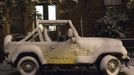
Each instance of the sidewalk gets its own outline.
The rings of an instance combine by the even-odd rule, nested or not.
[[[0,75],[20,75],[18,71],[14,68],[9,65],[2,63],[0,63]]]

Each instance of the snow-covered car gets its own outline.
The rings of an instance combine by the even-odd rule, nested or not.
[[[86,64],[86,66],[90,66],[88,65],[91,64],[96,65],[96,66],[100,71],[109,75],[117,75],[119,72],[122,64],[127,61],[129,60],[129,58],[127,54],[127,51],[120,40],[118,39],[109,38],[89,37],[80,37],[77,31],[71,21],[72,20],[37,20],[37,25],[35,29],[31,32],[28,33],[22,40],[18,41],[12,41],[13,38],[12,35],[8,35],[5,37],[4,48],[6,56],[6,60],[8,63],[12,63],[14,67],[16,67],[21,74],[24,75],[33,75],[37,73],[42,65],[49,65],[56,64],[60,65],[65,64],[63,65],[72,64]]]

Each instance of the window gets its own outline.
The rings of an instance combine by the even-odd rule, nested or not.
[[[48,5],[48,20],[56,20],[56,5]],[[49,31],[56,31],[56,26],[49,26]]]
[[[44,19],[43,10],[43,5],[37,5],[36,8],[36,19]]]
[[[54,5],[48,5],[48,20],[56,20],[56,6]]]
[[[48,5],[43,7],[43,5],[36,5],[36,19],[44,19],[44,15],[47,16],[48,16],[48,20],[56,20],[56,5]],[[48,27],[49,29],[47,30],[52,31],[56,31],[56,26],[52,25],[54,26],[50,26]],[[44,10],[48,11],[49,12],[44,12]],[[45,10],[45,8],[46,8],[46,9]],[[47,9],[49,10],[46,10]],[[46,17],[46,19],[47,19],[47,18]]]
[[[49,26],[49,31],[56,31],[56,26]]]

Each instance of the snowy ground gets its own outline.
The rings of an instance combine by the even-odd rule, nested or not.
[[[0,75],[20,75],[17,70],[9,65],[1,63],[0,64]]]
[[[134,58],[131,58],[129,64],[130,66],[134,66]]]
[[[43,75],[58,75],[56,74],[61,75],[99,75],[96,70],[92,69],[91,70],[90,72],[69,72],[71,73],[67,72],[69,73],[63,72],[47,72],[43,71],[42,74]],[[20,75],[18,71],[14,68],[9,65],[1,63],[0,64],[0,75]],[[122,70],[124,71],[119,74],[120,75],[134,75],[134,57],[132,60],[131,58],[129,65],[131,67],[127,68],[123,68]]]
[[[123,69],[123,74],[128,75],[134,75],[134,57],[132,60],[132,57],[129,63],[129,67],[127,68],[123,68],[122,71]]]

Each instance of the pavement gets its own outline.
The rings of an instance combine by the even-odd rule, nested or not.
[[[0,64],[0,75],[20,75],[18,71],[16,71],[18,70],[14,68],[7,64],[1,63]]]
[[[0,63],[0,75],[20,75],[16,68],[14,68],[9,65],[5,63]],[[87,72],[75,72],[77,73],[73,72],[75,73],[70,72],[72,73],[60,72],[44,72],[44,71],[40,74],[43,75],[58,75],[56,74],[61,75],[99,75],[97,72],[97,71],[90,69],[93,71]],[[134,75],[134,57],[132,60],[132,57],[129,63],[129,67],[125,67],[123,68],[121,73],[118,75]]]
[[[129,67],[126,67],[122,69],[123,74],[126,75],[134,75],[134,58],[131,58],[129,62]]]
[[[128,67],[126,67],[122,69],[124,74],[125,75],[134,75],[134,67],[131,66],[127,68]]]

